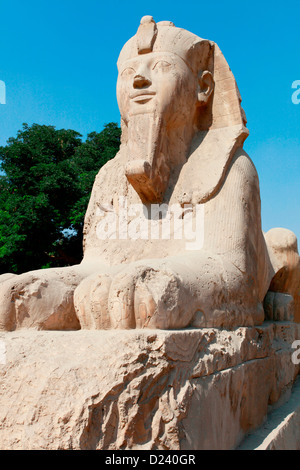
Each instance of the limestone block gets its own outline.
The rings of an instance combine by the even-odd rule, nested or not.
[[[287,322],[267,322],[259,327],[241,327],[231,331],[212,328],[200,330],[190,329],[174,331],[152,330],[101,331],[97,330],[53,331],[20,330],[1,334],[0,339],[6,350],[6,363],[0,365],[0,449],[231,449],[237,446],[245,434],[259,426],[267,413],[269,404],[279,398],[292,384],[300,368],[291,361],[292,342],[300,336],[300,325]]]

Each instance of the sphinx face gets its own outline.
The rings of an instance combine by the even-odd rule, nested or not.
[[[117,96],[120,112],[127,129],[128,140],[127,145],[127,164],[125,171],[127,179],[139,195],[143,203],[161,202],[167,187],[172,166],[176,165],[184,153],[181,148],[186,146],[184,140],[190,140],[197,103],[197,79],[182,58],[173,53],[156,52],[143,54],[122,63],[119,72],[117,87]]]
[[[143,114],[154,114],[159,117],[164,121],[166,126],[178,126],[187,124],[186,120],[190,121],[190,116],[193,116],[193,110],[196,106],[197,100],[197,81],[195,76],[183,60],[174,53],[158,52],[154,53],[142,54],[123,63],[119,71],[119,75],[117,85],[117,97],[121,116],[127,125],[132,116]]]

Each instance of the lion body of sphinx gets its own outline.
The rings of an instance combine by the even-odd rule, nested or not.
[[[97,234],[97,225],[103,216],[103,208],[111,207],[118,216],[118,202],[122,195],[128,206],[139,203],[138,196],[125,178],[123,168],[125,161],[122,151],[100,170],[96,178],[86,216],[84,237],[85,253],[82,263],[76,266],[33,271],[19,275],[3,275],[0,290],[1,301],[0,324],[3,330],[31,327],[42,329],[117,328],[144,328],[224,327],[247,326],[263,323],[264,318],[263,301],[272,281],[284,266],[287,272],[289,261],[281,262],[272,243],[268,249],[261,227],[259,182],[255,167],[246,153],[240,147],[232,158],[219,189],[203,203],[202,248],[186,251],[187,239],[172,239],[172,232],[168,239],[131,239],[127,236],[122,240],[115,238],[98,239]],[[183,179],[179,176],[174,186],[171,176],[169,190],[169,204],[182,203]],[[293,270],[299,261],[295,245],[293,249]],[[289,250],[282,243],[281,252],[286,257]],[[150,301],[154,306],[151,315],[147,309]],[[285,282],[283,292],[289,292],[289,283]],[[185,202],[192,202],[192,195]],[[281,238],[287,233],[282,229]]]

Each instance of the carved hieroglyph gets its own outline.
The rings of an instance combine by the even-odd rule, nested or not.
[[[42,329],[110,329],[151,328],[174,329],[188,327],[227,327],[259,325],[264,319],[263,302],[270,287],[276,293],[288,294],[294,309],[295,319],[299,321],[299,258],[296,238],[290,231],[282,229],[271,230],[264,236],[261,227],[259,183],[255,167],[243,148],[243,143],[248,134],[245,115],[241,107],[241,98],[233,75],[218,46],[168,22],[157,23],[149,16],[143,17],[136,35],[125,44],[119,56],[117,94],[122,126],[122,142],[118,154],[101,169],[96,178],[86,215],[84,230],[84,258],[79,265],[63,268],[34,271],[20,275],[3,274],[0,286],[0,328],[6,330],[31,327]]]

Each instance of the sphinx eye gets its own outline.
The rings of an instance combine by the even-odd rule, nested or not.
[[[132,67],[128,67],[126,68],[122,71],[121,76],[124,78],[132,76],[134,73],[135,75],[135,71]]]
[[[156,62],[153,68],[153,69],[160,70],[164,71],[169,69],[171,66],[172,65],[168,62],[164,60],[159,60],[161,61]]]

